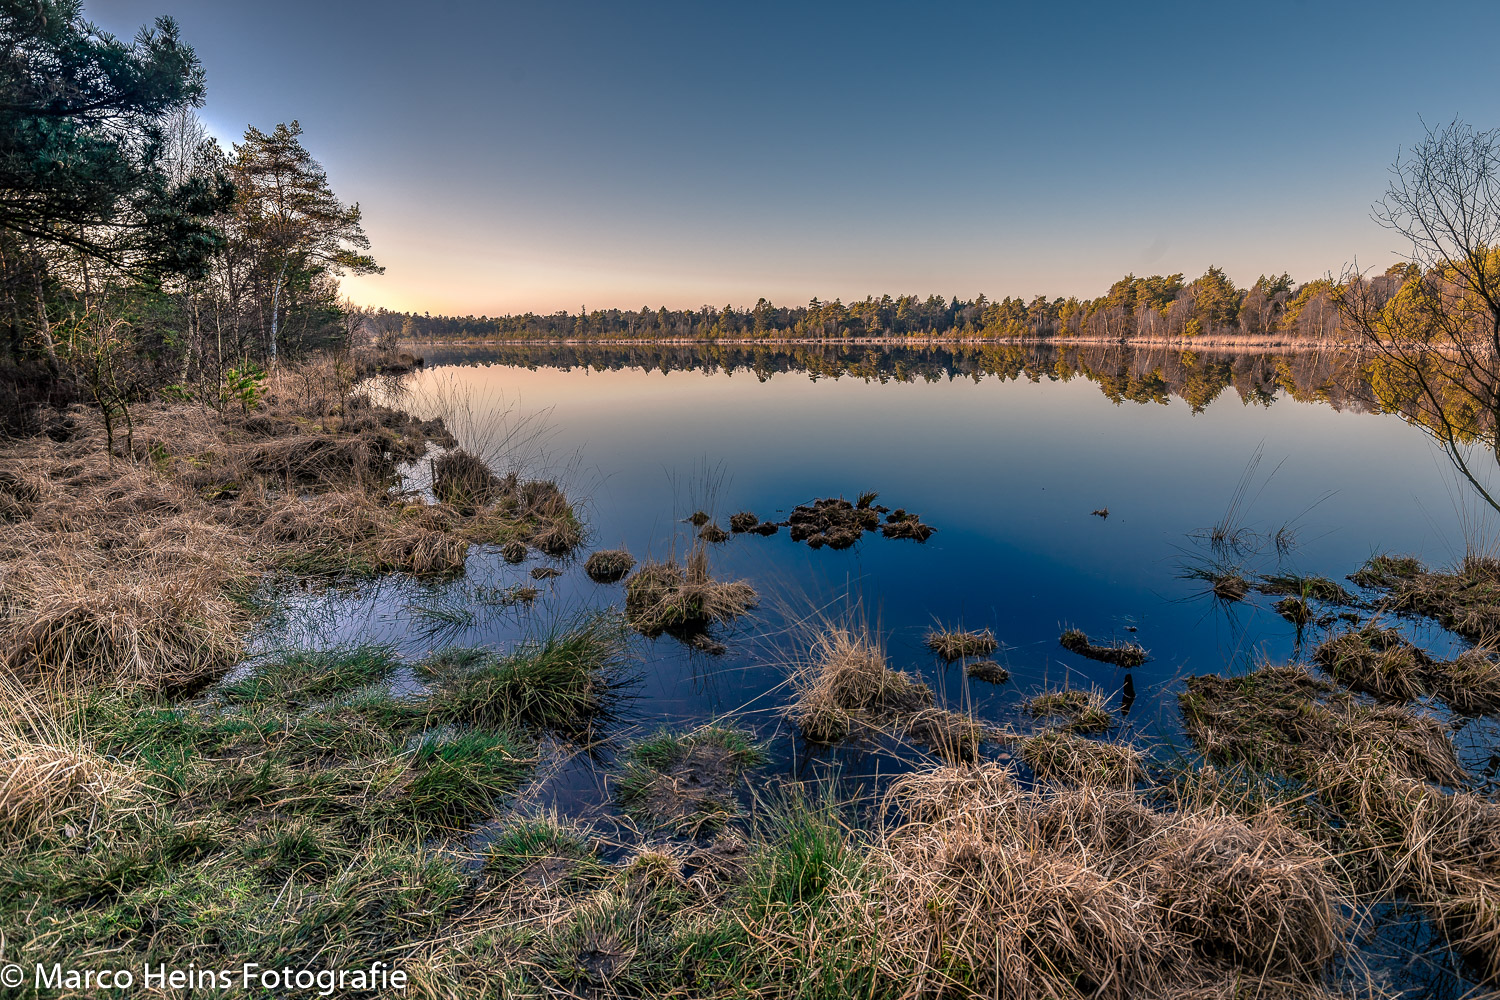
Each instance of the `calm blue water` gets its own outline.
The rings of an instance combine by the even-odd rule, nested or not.
[[[1411,553],[1435,565],[1456,561],[1489,527],[1437,448],[1419,430],[1352,393],[1298,393],[1332,401],[1299,401],[1259,376],[1282,361],[1246,362],[1232,384],[1204,392],[1203,361],[1166,367],[1166,387],[1119,392],[1128,366],[1138,386],[1155,361],[1063,366],[1046,357],[1003,375],[945,374],[941,362],[906,382],[890,364],[836,377],[812,374],[787,359],[760,369],[671,370],[602,353],[595,366],[543,355],[530,367],[472,351],[436,355],[401,387],[403,404],[424,416],[443,415],[469,449],[534,475],[558,476],[583,505],[591,543],[569,561],[535,556],[514,567],[490,550],[474,548],[464,580],[434,585],[399,579],[293,596],[286,608],[300,645],[385,640],[411,659],[448,644],[506,646],[572,615],[623,603],[623,587],[591,583],[581,565],[591,549],[625,547],[639,559],[685,554],[696,531],[682,521],[701,507],[723,524],[740,509],[780,520],[798,503],[877,489],[884,504],[917,512],[938,531],[925,545],[868,534],[848,551],[810,550],[787,536],[738,535],[711,550],[715,577],[749,580],[762,596],[759,611],[717,635],[729,648],[721,657],[690,651],[670,637],[634,640],[634,679],[624,688],[614,745],[661,726],[688,727],[727,715],[756,728],[771,749],[767,772],[817,777],[835,771],[858,786],[909,765],[916,752],[891,744],[810,748],[781,714],[791,698],[786,676],[819,623],[860,618],[881,634],[895,668],[922,672],[948,707],[967,707],[988,721],[1020,724],[1019,701],[1050,685],[1099,686],[1124,715],[1118,738],[1181,746],[1176,697],[1182,677],[1292,659],[1321,640],[1319,628],[1300,634],[1260,596],[1225,606],[1186,574],[1194,567],[1232,564],[1248,577],[1283,570],[1342,579],[1375,552]],[[607,817],[609,746],[600,757],[559,752],[522,803]],[[999,687],[971,681],[927,652],[922,636],[935,625],[993,629],[1012,679]],[[1389,924],[1374,947],[1395,949],[1378,963],[1441,992],[1461,992],[1462,976],[1396,968],[1428,948],[1430,929],[1407,917]],[[1066,653],[1056,639],[1073,625],[1100,642],[1129,638],[1150,650],[1151,661],[1130,672]],[[484,589],[533,584],[528,571],[541,564],[562,569],[536,606],[505,609],[477,599]],[[1468,720],[1457,739],[1474,773],[1494,775],[1495,724]],[[1402,627],[1441,656],[1452,652],[1451,636],[1405,623]],[[1216,551],[1206,536],[1223,521],[1242,544]]]
[[[1150,650],[1151,661],[1133,672],[1125,735],[1172,739],[1177,730],[1175,695],[1180,677],[1296,656],[1299,633],[1259,596],[1226,607],[1186,574],[1192,567],[1233,565],[1246,575],[1286,570],[1341,579],[1375,552],[1413,553],[1434,564],[1455,561],[1486,524],[1430,439],[1395,415],[1370,412],[1355,399],[1336,406],[1280,396],[1248,403],[1231,388],[1199,409],[1170,394],[1164,402],[1114,402],[1089,378],[932,377],[907,382],[789,371],[760,378],[750,372],[493,364],[483,352],[463,352],[407,379],[405,404],[424,413],[442,413],[468,446],[503,464],[513,455],[533,475],[558,475],[584,504],[591,544],[572,562],[535,558],[511,567],[490,550],[474,549],[466,579],[436,587],[396,581],[307,600],[334,616],[311,621],[320,642],[357,636],[395,641],[410,655],[450,642],[476,645],[511,642],[538,621],[623,602],[621,585],[596,585],[581,570],[591,548],[625,547],[639,559],[686,553],[695,530],[681,521],[700,507],[724,524],[739,509],[779,520],[797,503],[878,489],[883,503],[916,512],[939,530],[925,545],[868,534],[851,550],[810,550],[787,536],[737,535],[711,551],[715,576],[749,580],[762,595],[761,611],[725,632],[726,656],[690,655],[672,638],[641,642],[632,710],[639,725],[680,724],[728,713],[756,715],[773,731],[787,698],[785,675],[814,621],[860,616],[883,634],[894,667],[922,671],[949,704],[972,704],[982,717],[1006,720],[1022,696],[1059,684],[1098,686],[1120,698],[1126,672],[1061,650],[1060,630],[1076,625],[1098,642],[1129,638]],[[993,629],[1012,680],[1001,687],[965,682],[960,668],[940,666],[921,643],[935,624]],[[564,576],[544,583],[543,615],[473,602],[474,588],[530,583],[531,567],[556,563]],[[411,606],[464,604],[475,617],[473,626],[438,629]],[[1206,532],[1226,518],[1243,540],[1238,550],[1214,551]],[[1436,652],[1448,652],[1444,634],[1418,633]],[[1293,544],[1278,551],[1271,537],[1280,530]]]

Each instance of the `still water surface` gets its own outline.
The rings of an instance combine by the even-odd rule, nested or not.
[[[562,564],[536,555],[514,567],[489,548],[473,550],[465,579],[437,585],[398,580],[298,596],[288,610],[307,642],[386,641],[411,658],[448,644],[506,646],[555,620],[624,602],[621,585],[595,585],[581,570],[589,549],[625,547],[639,559],[685,553],[694,532],[683,520],[702,507],[720,522],[741,509],[780,521],[799,502],[878,489],[883,503],[913,511],[939,530],[925,545],[868,534],[848,551],[810,550],[787,536],[737,535],[711,551],[715,576],[749,580],[763,597],[758,612],[718,636],[729,648],[721,657],[688,650],[672,638],[635,639],[635,670],[614,737],[733,716],[769,741],[771,773],[852,778],[862,787],[910,764],[916,752],[899,746],[809,747],[781,715],[791,696],[785,679],[814,622],[858,615],[878,628],[896,668],[922,672],[944,703],[998,723],[1019,722],[1019,701],[1047,686],[1098,685],[1124,717],[1118,738],[1151,741],[1169,755],[1184,745],[1175,703],[1182,676],[1289,660],[1321,639],[1320,629],[1300,634],[1259,595],[1226,607],[1187,571],[1214,563],[1234,565],[1248,576],[1290,570],[1342,579],[1377,551],[1410,553],[1437,564],[1455,561],[1485,524],[1443,457],[1424,434],[1354,393],[1296,392],[1253,374],[1289,370],[1286,358],[1220,359],[1222,378],[1193,381],[1204,359],[1152,381],[1153,359],[1060,364],[1056,356],[978,368],[957,357],[927,356],[915,377],[886,358],[859,367],[781,360],[775,365],[688,361],[690,368],[611,355],[527,355],[512,348],[502,356],[481,351],[428,352],[428,368],[404,380],[405,402],[424,416],[443,412],[471,450],[493,451],[508,427],[533,474],[560,474],[573,496],[584,498],[591,544]],[[601,756],[561,754],[525,803],[606,816],[609,748]],[[922,636],[936,624],[994,631],[1012,678],[1000,687],[971,681],[927,652]],[[1150,661],[1130,673],[1062,651],[1057,635],[1074,625],[1099,642],[1129,638],[1150,650]],[[474,598],[485,588],[529,584],[538,564],[562,568],[534,609],[503,609]],[[1497,743],[1493,724],[1470,721],[1458,733],[1467,765],[1483,775]],[[1397,953],[1423,950],[1427,930],[1396,919],[1380,936]],[[1409,633],[1440,655],[1452,652],[1451,636],[1406,623]],[[1226,518],[1244,544],[1216,552],[1206,533]],[[1464,980],[1444,971],[1442,991],[1460,992]]]

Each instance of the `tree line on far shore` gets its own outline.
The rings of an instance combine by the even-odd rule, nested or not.
[[[1248,289],[1237,288],[1221,268],[1210,267],[1205,274],[1188,282],[1182,274],[1123,277],[1097,298],[1006,297],[1001,299],[906,295],[871,297],[849,303],[814,299],[805,306],[778,306],[762,298],[750,308],[703,306],[692,311],[644,307],[637,311],[617,309],[497,316],[448,316],[375,310],[369,315],[373,328],[393,341],[602,339],[685,340],[744,339],[832,339],[870,337],[918,337],[1006,339],[1073,337],[1118,341],[1136,339],[1278,338],[1306,343],[1341,340],[1348,334],[1340,320],[1339,297],[1349,284],[1325,278],[1298,284],[1287,274],[1259,277]],[[1398,263],[1383,275],[1357,280],[1390,293],[1409,276],[1410,266]]]

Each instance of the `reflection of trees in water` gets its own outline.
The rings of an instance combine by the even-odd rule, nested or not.
[[[430,348],[427,363],[485,363],[562,369],[748,372],[763,381],[777,375],[801,374],[813,377],[852,377],[878,382],[986,378],[1066,381],[1080,377],[1097,384],[1106,397],[1117,403],[1166,403],[1174,395],[1199,411],[1230,389],[1245,403],[1268,406],[1282,394],[1298,400],[1324,402],[1337,409],[1379,410],[1356,356],[1336,351],[1268,352],[1187,351],[1161,346],[1008,344],[903,346],[862,344],[692,345],[633,343],[611,345],[559,344],[495,345],[478,349]]]

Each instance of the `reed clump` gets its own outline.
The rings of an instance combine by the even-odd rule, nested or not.
[[[1342,896],[1327,853],[1268,813],[1247,820],[1216,811],[1155,812],[1131,792],[1088,785],[1074,789],[1021,789],[1007,769],[996,765],[928,770],[897,779],[889,796],[906,820],[886,833],[873,853],[879,879],[881,950],[932,994],[1018,998],[1177,996],[1241,976],[1252,993],[1317,993],[1321,973],[1343,948]]]
[[[929,630],[925,637],[925,645],[940,657],[950,662],[967,657],[985,656],[995,651],[999,644],[990,629],[975,631],[947,630]]]
[[[1500,559],[1470,553],[1450,572],[1428,570],[1412,557],[1375,556],[1350,578],[1358,585],[1387,592],[1390,605],[1395,611],[1431,618],[1446,628],[1476,643],[1487,643],[1500,638]]]
[[[585,572],[593,581],[601,583],[610,583],[617,582],[627,576],[634,567],[637,560],[624,549],[616,550],[600,550],[591,554],[585,565]]]
[[[1133,787],[1145,778],[1144,756],[1140,750],[1128,744],[1103,742],[1060,731],[1046,731],[1020,740],[1017,745],[1020,758],[1041,780],[1055,783],[1104,787]]]
[[[1025,710],[1034,717],[1045,720],[1068,732],[1103,732],[1114,727],[1114,717],[1108,705],[1108,697],[1097,687],[1085,689],[1067,688],[1043,692],[1032,697],[1024,703]]]
[[[796,696],[790,714],[804,737],[817,743],[835,743],[866,727],[889,727],[933,705],[933,692],[919,677],[889,668],[884,651],[866,631],[833,626],[816,634],[805,661],[795,669],[790,679]]]
[[[1059,637],[1059,643],[1064,649],[1084,657],[1126,668],[1133,668],[1141,665],[1147,661],[1147,651],[1136,643],[1118,642],[1108,645],[1094,644],[1085,632],[1077,628],[1065,630]]]
[[[640,565],[625,583],[625,606],[627,621],[640,632],[649,636],[671,633],[681,635],[705,632],[712,625],[728,623],[745,614],[756,605],[759,597],[750,585],[742,581],[716,581],[710,574],[706,550],[698,546],[691,552],[684,567],[670,560],[663,562],[648,560]]]

